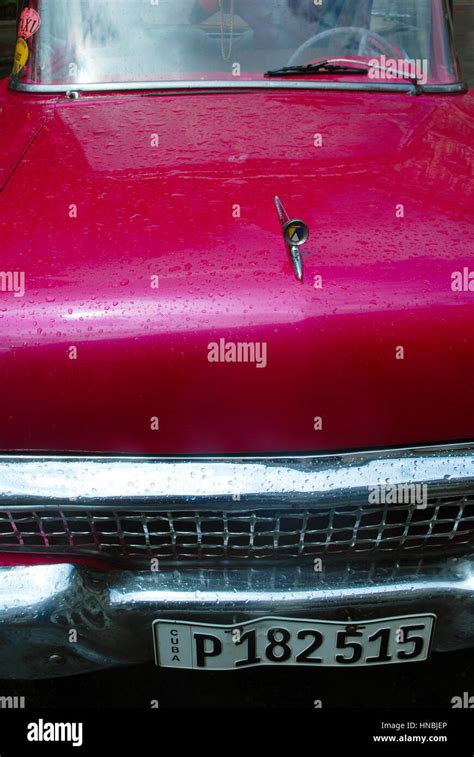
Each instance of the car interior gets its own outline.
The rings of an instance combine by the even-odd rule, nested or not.
[[[29,80],[72,81],[136,81],[156,79],[204,79],[236,76],[234,66],[238,63],[238,76],[253,76],[287,65],[303,64],[326,57],[349,56],[371,57],[381,55],[409,59],[429,58],[431,5],[430,0],[417,0],[415,14],[411,0],[328,0],[324,7],[311,6],[304,0],[203,0],[162,0],[157,6],[141,0],[127,0],[118,6],[110,0],[105,0],[97,6],[89,0],[72,0],[66,5],[60,0],[58,4],[50,3],[45,7],[44,22],[38,37],[35,63],[24,73]],[[71,48],[77,65],[71,66]]]

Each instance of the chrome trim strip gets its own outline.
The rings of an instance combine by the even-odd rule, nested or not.
[[[66,85],[28,84],[20,81],[14,77],[10,77],[9,88],[14,91],[33,94],[67,94],[71,92],[140,92],[144,94],[154,94],[148,90],[160,90],[165,91],[174,90],[174,94],[189,94],[189,90],[198,92],[213,91],[241,92],[243,90],[298,90],[359,91],[413,93],[413,85],[410,81],[406,83],[356,82],[299,81],[264,81],[260,80],[236,81],[209,80],[205,82],[195,81],[160,81],[117,83],[71,83]],[[457,94],[464,93],[469,89],[464,80],[450,84],[443,85],[427,84],[422,87],[423,94]]]
[[[57,506],[63,509],[75,509],[79,506],[96,507],[112,506],[127,508],[175,509],[224,509],[311,507],[343,500],[367,501],[368,487],[419,483],[428,485],[428,496],[439,496],[446,490],[449,494],[474,488],[474,443],[333,454],[260,457],[198,457],[188,458],[101,456],[0,455],[0,508],[14,511],[33,507],[47,509]]]
[[[434,565],[419,563],[390,566],[325,565],[322,573],[315,573],[311,566],[290,568],[286,565],[246,569],[200,568],[153,571],[100,571],[69,564],[0,568],[0,624],[2,639],[0,647],[0,678],[48,678],[153,660],[152,624],[156,619],[190,620],[209,623],[236,624],[267,615],[339,621],[350,624],[372,619],[428,613],[437,615],[433,648],[441,652],[474,646],[474,561],[470,559],[451,559]],[[78,632],[78,643],[70,644],[69,630],[73,626]]]

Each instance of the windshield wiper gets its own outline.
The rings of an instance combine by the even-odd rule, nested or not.
[[[271,70],[266,72],[265,76],[274,77],[300,75],[317,75],[322,74],[349,75],[353,74],[358,75],[368,75],[369,69],[375,69],[381,71],[389,71],[397,76],[410,82],[414,87],[414,94],[419,95],[423,94],[423,87],[419,78],[415,75],[411,75],[401,70],[393,71],[383,66],[370,62],[341,58],[325,60],[317,63],[310,63],[305,65],[289,66],[278,69]],[[367,68],[359,68],[364,65]]]
[[[279,69],[269,70],[264,75],[270,77],[275,76],[310,75],[321,74],[364,75],[368,74],[368,68],[357,68],[353,66],[343,66],[326,60],[318,63],[311,63],[304,65],[286,66]]]

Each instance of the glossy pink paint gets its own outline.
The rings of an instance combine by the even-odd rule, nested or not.
[[[85,96],[80,100],[9,93],[3,83],[0,95],[0,138],[5,150],[0,162],[1,271],[24,271],[26,279],[25,297],[0,291],[0,450],[82,451],[186,455],[198,454],[306,452],[416,444],[473,438],[474,292],[452,292],[451,274],[468,266],[472,271],[474,102],[473,95],[422,95],[360,92],[260,91],[233,93]],[[298,283],[291,268],[274,203],[277,194],[291,215],[306,220],[312,232],[304,251],[304,282]],[[232,342],[266,342],[268,365],[209,363],[207,345],[222,338]],[[150,418],[159,417],[159,430],[150,430]],[[405,360],[396,360],[397,346],[405,348]],[[314,418],[323,417],[322,430],[314,430]],[[77,360],[68,359],[71,345],[77,347]],[[151,276],[159,276],[159,289],[151,288]],[[405,218],[396,218],[398,205],[404,205]],[[315,147],[316,134],[322,134],[323,147]]]
[[[101,570],[115,570],[121,567],[118,563],[100,559],[94,556],[90,555],[53,554],[43,555],[45,554],[30,552],[12,552],[5,551],[0,553],[0,567],[10,567],[24,565],[43,565],[69,563],[80,565],[84,565]]]

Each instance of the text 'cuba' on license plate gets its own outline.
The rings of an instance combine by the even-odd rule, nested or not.
[[[234,670],[261,665],[352,666],[405,663],[426,660],[429,656],[435,618],[434,614],[426,614],[349,623],[319,620],[303,620],[275,617],[264,617],[238,625],[220,625],[168,620],[156,620],[153,624],[156,664],[162,667],[183,669],[218,670]]]

